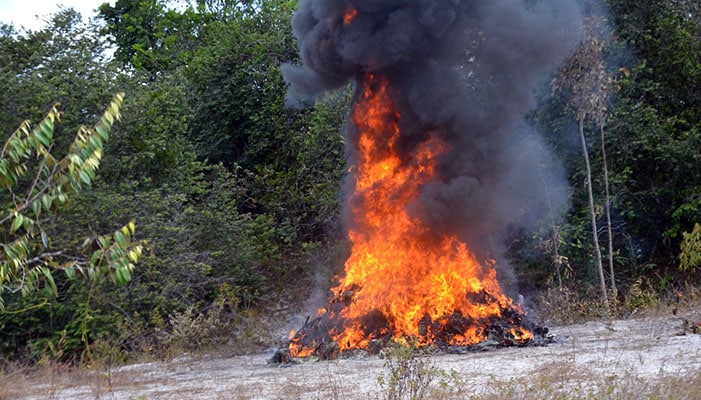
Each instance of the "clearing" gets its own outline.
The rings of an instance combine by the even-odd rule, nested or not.
[[[516,393],[521,398],[537,398],[550,395],[562,398],[598,398],[602,392],[617,393],[620,399],[636,393],[646,398],[644,391],[683,398],[701,397],[700,389],[689,388],[679,393],[680,386],[701,384],[701,335],[692,332],[692,327],[701,320],[701,311],[691,310],[679,315],[659,316],[613,321],[612,325],[596,322],[550,328],[557,342],[541,347],[508,348],[458,355],[441,355],[420,359],[421,363],[439,371],[431,385],[432,395],[425,398],[508,398]],[[61,372],[54,368],[28,374],[4,375],[13,383],[0,385],[0,399],[378,399],[387,398],[388,385],[380,385],[377,377],[389,375],[384,360],[374,355],[319,362],[308,361],[286,366],[267,364],[271,354],[253,355],[224,358],[211,356],[190,357],[184,356],[168,362],[154,362],[115,367],[108,371],[73,370]],[[669,387],[662,389],[656,386],[660,382],[668,382]]]

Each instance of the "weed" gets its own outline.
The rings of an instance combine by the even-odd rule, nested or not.
[[[465,384],[455,371],[448,372],[435,366],[434,360],[430,356],[430,351],[426,348],[419,349],[415,344],[404,345],[394,344],[383,350],[385,361],[383,372],[377,379],[378,383],[382,390],[385,399],[393,400],[447,399],[455,395],[459,395],[464,392]]]

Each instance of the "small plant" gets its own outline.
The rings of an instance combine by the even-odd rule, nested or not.
[[[657,289],[654,286],[649,280],[642,277],[639,277],[636,281],[631,284],[628,292],[625,298],[625,304],[627,308],[631,310],[640,309],[651,309],[660,303],[660,296]]]
[[[383,389],[386,400],[418,400],[428,398],[431,385],[441,375],[442,371],[436,367],[430,358],[426,357],[427,351],[418,349],[414,343],[407,346],[396,344],[385,349],[385,360],[384,369],[388,372],[378,377],[378,383]]]
[[[535,305],[533,308],[538,310],[538,314],[544,319],[543,323],[561,325],[580,323],[591,320],[599,319],[607,315],[606,311],[603,307],[594,288],[590,287],[582,293],[581,292],[564,286],[563,288],[551,288],[539,294],[534,300]]]
[[[683,240],[681,244],[680,261],[679,269],[682,271],[686,271],[690,272],[701,268],[701,224],[696,223],[691,233],[683,232]]]
[[[222,317],[223,309],[223,303],[217,300],[213,305],[212,309],[205,313],[197,310],[191,305],[182,312],[176,312],[170,315],[170,324],[172,328],[172,332],[168,335],[167,340],[169,347],[176,352],[181,351],[199,351],[211,347],[214,343],[218,333],[221,331],[225,322]]]

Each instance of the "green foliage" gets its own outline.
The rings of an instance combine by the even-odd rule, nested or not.
[[[66,112],[61,119],[61,124],[56,126],[54,152],[65,153],[71,143],[72,136],[81,124],[89,125],[102,114],[105,99],[124,89],[113,86],[118,71],[105,60],[105,48],[94,27],[81,22],[80,14],[71,9],[63,9],[51,17],[46,28],[38,31],[22,32],[0,31],[0,92],[7,94],[0,98],[0,125],[9,129],[19,126],[25,118],[39,120],[57,101]]]
[[[701,32],[701,8],[697,2],[661,1],[644,5],[630,0],[609,0],[620,35],[639,58],[640,62],[646,68],[637,72],[634,80],[644,84],[627,90],[636,90],[636,97],[642,102],[653,106],[664,116],[677,115],[684,119],[698,121],[699,116],[697,111],[701,105],[701,95],[697,89],[701,81],[701,43],[698,39]],[[645,93],[645,83],[655,85],[655,91]]]
[[[683,271],[694,271],[701,268],[701,224],[696,223],[692,231],[688,233],[686,232],[683,233],[683,239],[681,245],[681,251],[679,256],[680,260],[679,268]]]
[[[698,175],[690,172],[699,170],[701,163],[697,149],[701,147],[701,115],[696,110],[701,109],[697,87],[701,84],[701,48],[699,44],[698,2],[661,1],[653,4],[622,0],[611,0],[611,21],[615,30],[602,49],[607,72],[613,73],[609,86],[614,90],[612,102],[604,104],[607,109],[605,146],[607,150],[614,243],[614,259],[618,280],[628,286],[634,284],[641,275],[653,278],[665,277],[673,281],[679,276],[678,263],[679,248],[683,232],[701,218],[701,182]],[[573,118],[566,107],[568,91],[543,100],[542,106],[533,116],[534,123],[544,132],[566,165],[569,183],[573,188],[570,211],[560,231],[564,242],[559,250],[573,268],[576,280],[587,284],[595,278],[583,267],[592,263],[590,240],[586,236],[590,223],[587,219],[587,195],[583,184],[585,166],[577,152],[575,129],[570,122]],[[603,176],[601,156],[598,151],[590,151],[596,219],[602,221],[605,202],[603,181],[595,177]],[[593,123],[583,125],[586,132],[596,128]],[[519,254],[528,254],[533,249],[525,249]],[[588,71],[574,71],[583,75]]]
[[[235,163],[246,169],[252,169],[257,165],[269,165],[275,163],[282,166],[290,163],[294,154],[290,141],[301,128],[304,118],[308,113],[284,108],[284,99],[286,88],[279,69],[280,64],[296,59],[297,53],[291,33],[290,22],[292,10],[277,1],[261,1],[258,8],[233,9],[229,19],[210,23],[207,39],[208,45],[197,52],[186,72],[193,85],[192,102],[196,117],[193,123],[191,134],[201,156],[215,163],[221,162],[231,168]]]
[[[701,182],[696,174],[688,173],[701,167],[697,150],[701,142],[701,97],[697,88],[701,83],[701,42],[697,39],[701,33],[698,4],[683,2],[660,2],[644,7],[625,1],[612,1],[621,35],[636,52],[640,60],[620,81],[620,97],[615,110],[616,117],[612,127],[619,132],[615,145],[621,150],[614,159],[627,171],[630,181],[625,196],[634,217],[636,227],[665,240],[661,243],[651,243],[650,237],[644,239],[651,245],[663,245],[668,258],[674,259],[682,231],[699,219]]]
[[[207,45],[198,50],[185,73],[194,89],[191,93],[193,120],[188,134],[200,157],[211,163],[222,163],[241,181],[238,206],[241,214],[250,214],[259,219],[271,222],[281,251],[292,251],[299,254],[302,248],[323,241],[330,227],[338,222],[338,189],[345,165],[341,132],[350,100],[349,91],[335,93],[324,98],[314,110],[295,110],[284,107],[284,96],[287,88],[280,74],[279,65],[296,59],[297,53],[290,29],[292,10],[289,3],[266,0],[257,3],[256,7],[236,7],[228,9],[227,18],[210,23],[207,33]]]
[[[130,223],[112,234],[78,239],[76,244],[65,247],[54,248],[43,226],[43,222],[73,195],[92,183],[102,158],[103,144],[107,139],[112,125],[120,116],[119,112],[124,95],[120,93],[116,95],[94,128],[80,127],[74,141],[63,158],[57,160],[49,151],[53,143],[54,124],[58,122],[60,113],[55,105],[48,114],[36,127],[32,128],[29,121],[24,121],[6,142],[0,154],[0,182],[7,193],[2,196],[0,224],[4,241],[1,245],[4,253],[0,266],[0,295],[5,290],[29,294],[42,280],[55,296],[58,292],[53,273],[58,270],[62,271],[70,278],[78,272],[91,277],[107,272],[119,285],[129,281],[135,264],[141,256],[143,245],[131,243],[135,228],[134,223]],[[27,175],[31,170],[34,176],[29,180]],[[0,296],[0,310],[5,307]]]
[[[208,15],[199,13],[190,7],[181,12],[165,8],[168,2],[160,0],[117,0],[113,8],[109,3],[103,3],[99,8],[99,17],[105,21],[106,25],[103,29],[103,34],[110,35],[112,44],[116,45],[115,59],[125,64],[154,73],[165,71],[171,71],[188,61],[194,48],[198,42],[198,36],[206,21]]]
[[[193,117],[187,99],[187,81],[181,72],[162,74],[156,78],[144,71],[134,71],[131,75],[119,77],[119,85],[132,94],[124,106],[124,118],[119,127],[115,130],[107,147],[108,156],[104,161],[101,175],[107,185],[117,185],[127,182],[137,184],[137,191],[148,190],[166,185],[173,185],[181,180],[186,181],[191,174],[201,172],[193,171],[202,165],[194,159],[194,146],[186,140],[185,135]]]
[[[345,172],[343,127],[349,111],[352,87],[324,96],[309,110],[287,109],[284,104],[285,85],[278,65],[297,60],[297,48],[289,26],[296,1],[264,0],[247,1],[203,0],[173,10],[167,0],[122,0],[100,7],[102,26],[84,25],[75,11],[66,8],[53,16],[47,29],[22,33],[4,25],[0,30],[0,106],[0,126],[21,128],[10,136],[0,166],[3,277],[6,289],[2,296],[7,309],[0,317],[0,353],[13,356],[78,358],[82,345],[92,342],[96,354],[115,348],[125,358],[130,351],[159,355],[207,348],[229,332],[235,343],[262,344],[253,322],[304,290],[299,281],[331,273],[344,243],[340,221],[339,188]],[[681,277],[678,266],[694,272],[695,234],[685,232],[701,218],[701,176],[690,172],[701,170],[700,63],[698,2],[609,0],[616,31],[608,41],[593,41],[584,51],[582,68],[571,68],[567,77],[595,83],[572,87],[545,100],[532,119],[565,162],[572,193],[571,210],[539,233],[514,240],[510,255],[520,274],[537,290],[552,285],[556,265],[560,265],[563,284],[580,290],[550,294],[550,303],[542,306],[556,312],[601,314],[591,301],[592,257],[584,162],[571,125],[576,118],[565,104],[572,93],[589,91],[591,102],[572,104],[594,119],[583,127],[590,133],[606,116],[606,148],[609,153],[617,277],[625,286],[618,301],[641,305],[652,303],[654,290]],[[100,118],[105,96],[121,91],[130,93],[129,101],[119,105],[124,117],[120,125],[78,128]],[[151,247],[136,270],[127,266],[138,253],[110,251],[134,244],[132,219]],[[591,152],[595,218],[603,217],[601,160],[597,152]],[[116,266],[107,275],[88,275],[91,255],[95,264]],[[395,380],[393,396],[411,391],[398,385],[421,379]],[[33,127],[21,122],[26,118],[40,119],[48,108],[51,115]],[[395,363],[393,369],[406,378],[412,369]],[[108,60],[108,43],[116,47],[114,62]],[[48,290],[30,290],[28,280]],[[67,111],[60,119],[55,100]],[[559,302],[582,297],[565,308]],[[689,261],[678,260],[680,246]],[[75,154],[58,160],[51,154]],[[66,133],[79,131],[77,142]],[[90,232],[77,240],[75,232]],[[111,235],[97,235],[122,227]],[[87,285],[73,284],[86,277]]]

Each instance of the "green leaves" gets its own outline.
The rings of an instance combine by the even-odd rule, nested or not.
[[[682,271],[686,271],[690,272],[701,268],[701,224],[696,223],[692,231],[688,233],[686,232],[683,233],[683,239],[681,244],[680,261],[679,269]]]
[[[97,244],[99,248],[92,253],[89,260],[91,267],[99,269],[105,268],[115,282],[120,285],[125,284],[131,280],[131,276],[136,264],[142,256],[145,245],[145,243],[141,242],[134,243],[132,239],[136,229],[134,222],[132,221],[110,235],[100,236],[94,239],[91,243]]]
[[[5,290],[29,294],[42,280],[49,291],[56,295],[58,291],[53,275],[55,270],[62,270],[72,279],[77,271],[91,279],[97,279],[107,272],[118,285],[130,281],[133,269],[143,253],[144,243],[134,242],[135,224],[131,222],[113,233],[85,240],[81,239],[63,248],[53,249],[47,234],[41,227],[44,218],[68,201],[71,195],[92,184],[103,155],[103,146],[115,121],[120,119],[119,112],[124,99],[124,93],[117,93],[94,128],[81,126],[66,155],[58,161],[49,151],[53,145],[55,123],[61,118],[57,102],[45,117],[34,129],[27,120],[9,137],[0,154],[0,181],[7,192],[0,204],[0,230],[9,242],[0,244],[3,250],[0,262],[0,295]],[[33,177],[28,180],[26,176],[31,170]],[[98,245],[96,250],[91,249],[90,243]],[[4,304],[0,296],[0,310]]]

